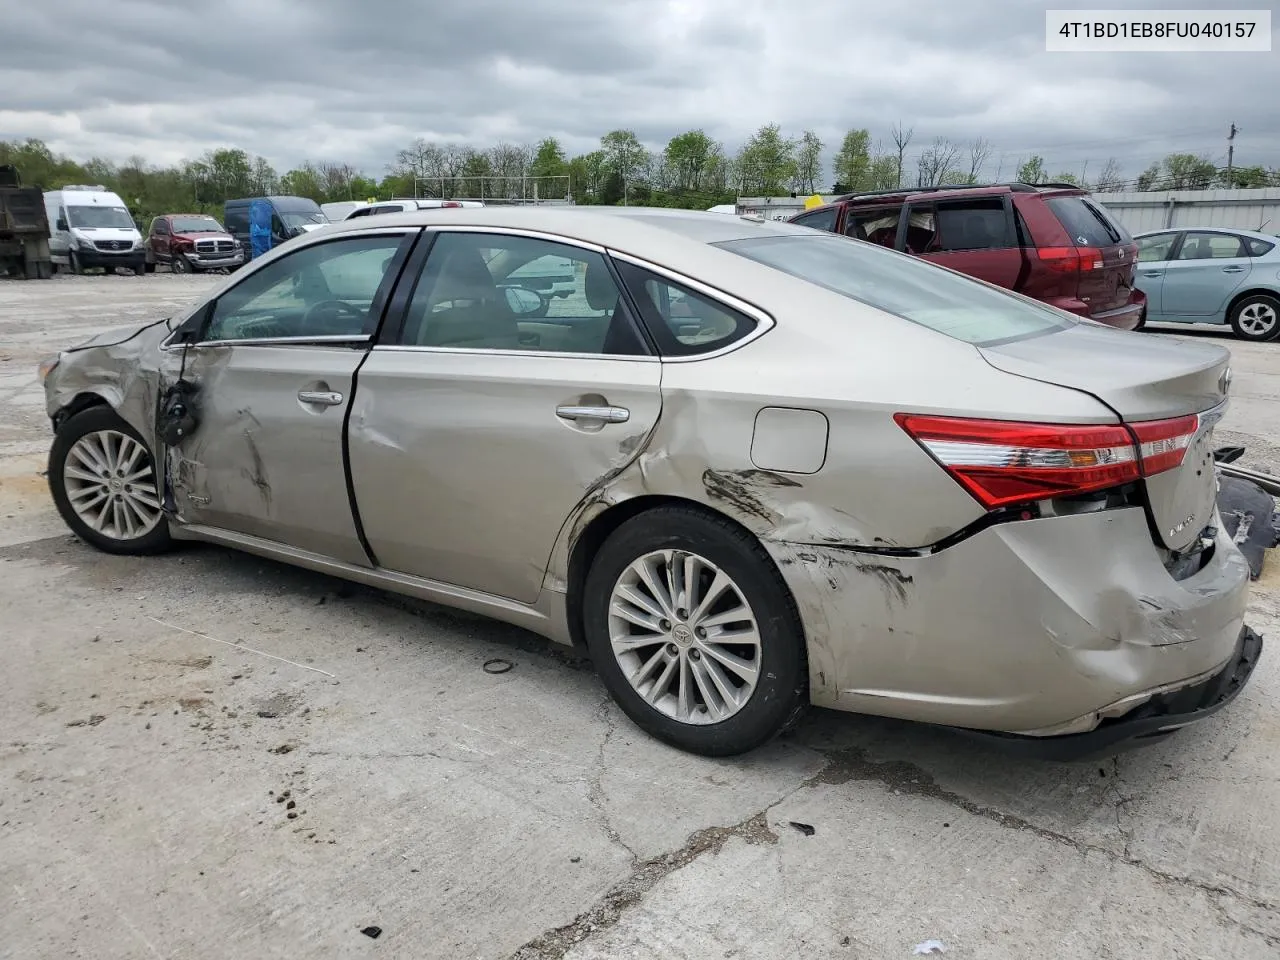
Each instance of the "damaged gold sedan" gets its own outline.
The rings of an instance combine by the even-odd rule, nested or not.
[[[682,212],[493,208],[372,218],[326,227],[255,261],[181,316],[69,349],[44,374],[54,433],[48,479],[61,516],[85,542],[115,553],[159,552],[176,539],[205,540],[504,620],[589,652],[612,696],[638,725],[671,745],[713,756],[749,751],[792,723],[807,704],[942,724],[1051,756],[1076,756],[1158,738],[1229,703],[1249,678],[1262,642],[1243,622],[1250,572],[1216,515],[1212,431],[1227,402],[1229,353],[1216,345],[1148,338],[1100,327],[907,256],[780,222]]]

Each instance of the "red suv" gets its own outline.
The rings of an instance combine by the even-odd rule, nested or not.
[[[833,202],[792,217],[790,221],[904,251],[1078,315],[1122,329],[1139,329],[1145,322],[1145,295],[1134,286],[1138,246],[1126,230],[1083,190],[1068,184],[1010,185],[940,187],[845,195]]]

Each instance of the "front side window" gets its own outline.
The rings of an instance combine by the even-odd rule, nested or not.
[[[619,268],[624,280],[639,306],[645,323],[664,356],[690,356],[718,350],[743,338],[756,328],[756,320],[696,291],[636,265],[620,263]]]
[[[911,321],[961,341],[983,346],[1030,337],[1068,328],[1076,322],[1062,313],[1014,296],[963,275],[940,269],[932,264],[865,244],[854,244],[816,234],[811,236],[783,236],[720,242],[714,245],[857,301]]]
[[[436,238],[408,306],[399,343],[410,346],[475,350],[506,350],[624,356],[647,352],[604,256],[597,252],[541,239],[501,234],[443,232]]]
[[[168,224],[162,219],[158,219],[153,222],[151,232],[156,235],[164,235],[169,233]]]
[[[883,206],[867,210],[848,210],[846,214],[845,232],[848,236],[882,246],[894,248],[901,212],[901,205],[895,206]]]
[[[835,229],[838,211],[838,207],[831,206],[794,218],[792,222],[799,225],[830,232]]]
[[[378,320],[372,308],[404,235],[389,236],[348,238],[306,247],[251,274],[215,301],[203,341],[350,336],[370,336]]]
[[[1177,237],[1177,232],[1143,237],[1137,240],[1139,250],[1138,257],[1139,262],[1158,262],[1168,260],[1173,245]]]
[[[1239,237],[1227,234],[1188,232],[1185,236],[1178,255],[1178,260],[1199,260],[1236,258],[1244,256]]]
[[[67,208],[68,222],[71,227],[83,229],[133,229],[135,225],[126,208],[122,206],[88,205],[72,205]]]

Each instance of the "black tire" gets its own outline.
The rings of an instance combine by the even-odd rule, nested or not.
[[[149,274],[155,272],[156,265],[152,260],[147,260],[144,264],[144,271]]]
[[[1147,321],[1147,308],[1144,306],[1141,311],[1137,325],[1133,329],[1134,332],[1139,332],[1145,329]]]
[[[69,254],[69,265],[71,272],[75,275],[84,275],[84,266],[77,252],[73,250]]]
[[[69,498],[64,471],[71,450],[77,441],[89,434],[107,430],[125,434],[143,447],[152,469],[153,477],[157,475],[154,458],[142,437],[107,406],[95,406],[82,411],[63,422],[56,432],[48,463],[48,480],[52,496],[59,513],[75,535],[95,548],[111,554],[141,555],[158,553],[168,549],[172,544],[166,519],[162,516],[158,522],[141,536],[126,538],[105,535],[90,527],[72,506]],[[158,504],[161,494],[152,490]]]
[[[148,271],[146,262],[144,261],[134,265],[133,272],[136,276],[142,276]]]
[[[183,254],[173,254],[170,263],[170,272],[176,274],[187,274],[193,272],[190,264]]]
[[[1280,336],[1280,299],[1266,294],[1250,294],[1234,305],[1230,312],[1229,323],[1236,337],[1243,340],[1254,342],[1269,342]],[[1270,317],[1270,325],[1260,329],[1258,319]]]
[[[767,742],[797,721],[808,703],[807,660],[803,630],[795,604],[771,558],[752,535],[723,518],[694,509],[676,506],[652,509],[622,524],[605,542],[594,559],[586,579],[583,612],[586,643],[597,672],[616,703],[637,726],[667,744],[704,756],[730,756],[747,752]],[[611,597],[619,578],[632,562],[654,551],[668,549],[693,553],[715,565],[733,580],[755,619],[760,641],[756,688],[737,712],[718,722],[698,724],[683,722],[651,706],[629,682],[611,647],[609,620]]]

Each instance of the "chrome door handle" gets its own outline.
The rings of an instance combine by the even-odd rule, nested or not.
[[[1240,273],[1244,272],[1244,268],[1237,266],[1230,266],[1222,268],[1222,272],[1227,273]]]
[[[335,406],[343,403],[343,394],[330,391],[300,391],[297,396],[300,402],[325,406]]]
[[[1143,277],[1154,278],[1158,277],[1162,275],[1162,271],[1147,271],[1143,273]]]
[[[568,420],[600,420],[607,423],[623,423],[628,421],[630,414],[628,409],[614,406],[585,406],[561,405],[556,408],[557,417]]]

